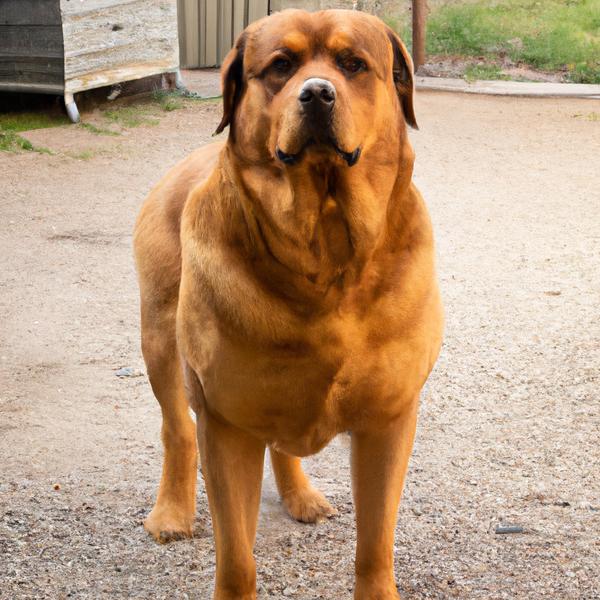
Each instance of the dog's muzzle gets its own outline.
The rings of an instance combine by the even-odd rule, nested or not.
[[[283,152],[280,148],[276,149],[277,158],[287,165],[292,165],[298,162],[303,152],[307,147],[317,144],[330,145],[341,158],[351,167],[357,162],[362,149],[358,148],[351,152],[346,152],[340,148],[330,130],[332,112],[336,101],[337,92],[334,85],[330,81],[320,78],[314,77],[306,80],[300,89],[298,96],[300,109],[305,118],[305,125],[312,135],[308,139],[300,152],[293,154]]]

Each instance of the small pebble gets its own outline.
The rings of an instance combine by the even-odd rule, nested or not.
[[[130,367],[124,367],[115,371],[115,375],[120,378],[131,377],[140,377],[144,375],[144,374],[141,370]]]
[[[495,532],[497,534],[514,534],[523,533],[523,527],[514,525],[506,526],[500,526],[500,525],[496,527]]]

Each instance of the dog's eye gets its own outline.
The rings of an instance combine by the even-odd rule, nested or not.
[[[365,71],[367,68],[366,62],[361,59],[353,56],[343,56],[338,58],[338,65],[344,70],[352,74],[357,73],[360,71]]]
[[[284,74],[290,71],[292,67],[292,64],[290,60],[286,58],[279,58],[272,62],[272,67],[275,71],[279,73]]]

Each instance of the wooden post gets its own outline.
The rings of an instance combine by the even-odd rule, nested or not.
[[[427,4],[427,0],[412,0],[412,15],[413,33],[412,52],[415,72],[417,72],[418,68],[424,64],[426,59],[425,48],[426,36]]]

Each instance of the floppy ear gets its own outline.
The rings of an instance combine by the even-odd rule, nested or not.
[[[414,109],[413,98],[414,100],[414,76],[413,63],[410,54],[397,34],[388,27],[388,37],[392,45],[393,53],[393,73],[394,83],[403,111],[406,122],[413,128],[418,129]]]
[[[235,45],[226,56],[222,65],[221,70],[223,105],[223,115],[220,123],[215,131],[215,135],[221,133],[225,127],[233,122],[233,116],[241,95],[243,83],[243,60],[246,35],[244,31],[237,39]]]

